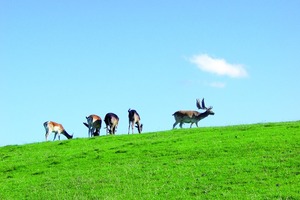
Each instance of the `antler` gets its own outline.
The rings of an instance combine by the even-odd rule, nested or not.
[[[198,109],[207,109],[205,105],[204,99],[204,97],[200,103],[200,100],[198,99],[196,99],[196,105]]]
[[[196,105],[198,109],[202,109],[200,102],[200,100],[198,99],[196,99]]]
[[[202,107],[203,109],[207,109],[206,105],[205,107],[204,97],[202,100]]]

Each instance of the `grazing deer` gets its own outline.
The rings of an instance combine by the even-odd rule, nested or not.
[[[133,110],[129,109],[128,112],[129,123],[128,132],[129,135],[130,131],[130,125],[132,128],[132,135],[134,131],[134,126],[136,123],[136,126],[135,126],[138,130],[139,133],[141,133],[143,128],[143,124],[140,123],[140,117],[136,110]]]
[[[98,116],[96,115],[88,115],[90,116],[86,117],[87,121],[87,123],[83,122],[83,123],[87,128],[88,126],[88,137],[96,136],[100,136],[100,131],[102,123],[102,119]]]
[[[54,132],[54,137],[53,141],[54,141],[58,133],[58,138],[60,141],[60,134],[61,134],[65,135],[68,139],[72,139],[73,137],[73,135],[68,134],[61,124],[59,124],[55,122],[51,121],[48,121],[43,124],[46,131],[45,137],[46,139],[46,141],[48,141],[48,137],[50,133]]]
[[[212,110],[213,107],[211,107],[207,108],[205,105],[204,99],[203,97],[201,104],[199,99],[196,100],[196,105],[198,109],[202,109],[207,110],[203,113],[197,112],[198,111],[183,110],[175,112],[173,115],[175,119],[175,123],[173,125],[173,130],[177,124],[180,123],[180,128],[182,128],[182,124],[185,123],[191,123],[190,128],[192,127],[193,123],[195,123],[198,128],[198,122],[209,115],[214,115],[214,113]]]
[[[104,121],[106,125],[106,134],[112,134],[114,135],[119,122],[119,118],[116,114],[112,113],[107,113],[105,117]]]

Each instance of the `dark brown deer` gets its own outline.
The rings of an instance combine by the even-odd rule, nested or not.
[[[129,123],[128,132],[129,135],[130,131],[130,125],[132,129],[132,135],[134,131],[134,125],[136,125],[135,127],[137,128],[139,133],[141,133],[143,128],[143,124],[140,123],[140,117],[136,110],[133,110],[129,109],[128,112]]]
[[[181,110],[174,113],[173,115],[175,119],[175,123],[173,125],[173,130],[178,123],[181,129],[184,123],[191,123],[190,128],[191,128],[194,123],[195,123],[198,128],[198,122],[204,118],[205,118],[210,115],[214,115],[215,114],[212,110],[213,107],[206,108],[208,107],[205,106],[204,97],[200,103],[200,100],[198,98],[196,101],[196,105],[198,109],[202,109],[207,110],[203,113],[197,112],[198,111],[185,110]]]
[[[88,129],[88,137],[96,136],[100,136],[100,131],[102,123],[102,119],[97,115],[88,115],[90,116],[86,117],[87,121],[87,123],[83,122],[83,123]]]
[[[106,134],[112,134],[114,135],[116,131],[119,121],[119,117],[115,114],[113,113],[107,113],[105,117],[104,121],[106,125]]]

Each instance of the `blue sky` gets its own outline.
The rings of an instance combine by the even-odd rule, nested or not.
[[[135,109],[140,113],[145,132],[171,129],[174,122],[173,113],[178,110],[185,109],[196,110],[196,98],[205,98],[207,106],[212,106],[216,114],[200,121],[199,126],[221,126],[254,123],[299,120],[300,107],[299,81],[300,67],[300,1],[203,1],[195,0],[173,1],[113,1],[32,1],[28,0],[20,1],[1,0],[0,5],[0,118],[1,124],[0,145],[20,144],[44,141],[45,130],[42,124],[49,120],[61,123],[70,134],[74,133],[74,137],[87,137],[87,129],[82,123],[89,114],[97,114],[103,118],[107,112],[115,112],[120,118],[117,134],[126,134],[128,129],[127,109]],[[106,132],[102,128],[101,135]]]

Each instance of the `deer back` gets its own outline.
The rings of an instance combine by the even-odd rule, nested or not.
[[[107,126],[117,125],[119,121],[119,118],[116,114],[112,113],[107,113],[104,120]]]
[[[136,110],[133,110],[129,109],[128,112],[128,117],[130,122],[135,122],[140,121],[140,117]]]
[[[85,118],[87,118],[87,123],[88,121],[89,126],[94,126],[92,127],[99,129],[97,128],[101,128],[102,121],[101,117],[100,117],[97,115],[91,115]]]
[[[175,118],[185,118],[183,117],[193,118],[198,116],[202,113],[196,112],[198,111],[185,110],[182,110],[178,111],[173,114]]]

